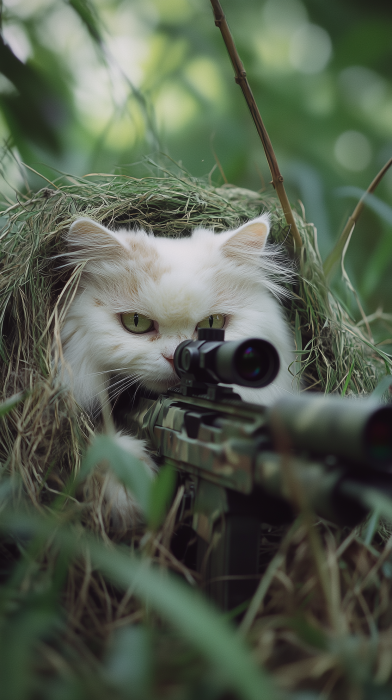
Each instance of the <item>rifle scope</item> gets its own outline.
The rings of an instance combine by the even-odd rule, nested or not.
[[[177,346],[174,356],[174,368],[180,378],[187,376],[199,382],[233,384],[256,388],[265,387],[275,379],[279,370],[280,363],[278,354],[275,348],[269,341],[258,338],[252,338],[236,341],[224,341],[224,330],[204,328],[198,330],[198,341],[186,340]]]
[[[381,405],[376,401],[369,398],[357,399],[343,399],[341,397],[311,394],[298,396],[287,396],[283,399],[279,399],[270,409],[271,424],[275,425],[278,433],[283,431],[294,448],[303,450],[316,454],[331,454],[357,465],[370,466],[383,469],[392,467],[392,406]]]

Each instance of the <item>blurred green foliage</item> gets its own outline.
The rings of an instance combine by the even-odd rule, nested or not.
[[[39,188],[46,183],[37,175],[20,167],[22,161],[51,181],[60,171],[78,175],[118,170],[139,176],[149,172],[148,156],[170,167],[166,154],[192,174],[255,189],[272,188],[263,150],[238,86],[219,31],[214,25],[209,0],[36,0],[6,0],[1,3],[0,68],[0,138],[6,144],[2,166],[4,199],[13,199],[15,189]],[[325,259],[361,193],[392,154],[392,13],[388,0],[245,0],[221,0],[293,203],[303,201],[307,219],[317,224],[321,254]],[[134,626],[120,628],[105,653],[91,642],[92,653],[68,627],[59,603],[69,561],[79,547],[77,537],[58,527],[59,550],[48,558],[47,540],[53,537],[52,522],[3,514],[2,527],[12,535],[0,545],[20,561],[9,578],[9,570],[0,570],[0,673],[2,696],[12,699],[148,698],[164,689],[168,696],[177,697],[176,685],[190,698],[221,698],[231,665],[242,697],[255,697],[267,680],[257,676],[239,641],[206,606],[175,580],[154,578],[149,568],[142,570],[139,598],[180,630],[180,641],[165,628]],[[347,269],[368,313],[380,305],[392,313],[392,170],[380,185],[357,226],[347,256]],[[131,561],[113,547],[110,558],[102,546],[90,541],[86,544],[101,571],[112,567],[112,578],[120,588],[132,579]],[[171,484],[168,472],[160,500],[155,489],[148,507],[152,528],[161,522]],[[310,638],[313,630],[300,624],[304,638],[317,646],[321,640]],[[380,501],[370,504],[388,517],[390,505]],[[384,689],[370,687],[367,697],[383,697]],[[199,653],[183,646],[184,635]],[[216,656],[221,646],[227,657],[226,663]],[[139,498],[145,498],[145,484],[139,484]],[[339,293],[344,294],[337,275],[334,282]],[[345,300],[358,313],[352,297]],[[233,664],[237,654],[243,663]]]
[[[92,171],[111,172],[118,167],[134,174],[146,174],[144,155],[166,153],[195,176],[209,176],[254,189],[271,188],[270,177],[260,142],[238,87],[220,34],[214,24],[209,0],[56,0],[2,0],[3,39],[0,48],[0,135],[12,143],[21,159],[51,179],[55,169],[81,175]],[[304,203],[307,219],[317,225],[321,255],[326,257],[354,206],[357,191],[364,190],[392,153],[392,17],[388,1],[333,0],[327,4],[317,0],[224,0],[223,6],[265,123],[273,143],[290,198]],[[379,304],[391,312],[392,251],[390,217],[368,206],[356,230],[347,258],[348,271],[369,313]],[[388,204],[392,195],[392,172],[388,173],[375,196]],[[24,187],[15,162],[5,167],[7,179]],[[30,178],[32,187],[40,186],[38,179]]]

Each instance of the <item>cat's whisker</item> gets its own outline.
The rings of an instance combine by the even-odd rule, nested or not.
[[[103,409],[105,407],[115,402],[119,395],[128,389],[132,386],[136,385],[134,394],[132,398],[132,406],[135,399],[136,394],[138,390],[142,384],[142,379],[137,376],[133,375],[132,377],[124,377],[115,384],[120,385],[115,392],[110,391],[111,387],[108,391],[107,397],[105,401],[100,400],[98,408],[94,411],[93,416],[97,417]],[[96,394],[96,398],[105,391],[104,390]],[[114,407],[113,405],[110,412],[113,412]]]
[[[96,407],[93,411],[93,416],[97,417],[101,413],[102,409],[112,401],[112,397],[107,388],[97,392],[94,396],[94,403]],[[121,391],[123,390],[121,387]]]
[[[141,384],[142,380],[142,375],[131,375],[133,376],[124,377],[108,387],[107,392],[108,390],[109,399],[111,400],[127,389],[136,384]]]
[[[134,375],[122,377],[115,382],[109,385],[106,384],[102,390],[95,393],[95,398],[99,397],[102,394],[106,391],[108,392],[110,396],[113,394],[113,388],[120,386],[120,391],[123,391],[125,388],[120,385],[127,383],[127,389],[135,383],[141,381],[142,377],[141,375],[137,375],[133,374]]]
[[[137,385],[141,385],[143,377],[141,375],[137,376],[133,375],[132,377],[124,378],[122,382],[117,382],[109,387],[109,393],[110,399],[116,398],[120,394],[128,389],[132,386]]]
[[[117,381],[109,383],[108,384],[108,379],[106,379],[96,387],[99,388],[103,386],[103,389],[100,391],[95,393],[95,397],[102,393],[106,390],[110,391],[111,389],[122,382],[126,381],[129,377],[129,376],[133,377],[139,375],[131,374],[133,375],[128,375],[120,377]]]
[[[109,370],[103,370],[96,372],[86,373],[85,376],[97,376],[105,374],[109,374],[115,372],[119,372],[130,371],[130,369],[127,365],[123,367],[113,368]]]
[[[121,393],[125,391],[131,387],[137,384],[138,385],[137,389],[142,382],[142,378],[134,377],[127,382],[125,382],[121,385],[114,391],[109,390],[109,396],[110,400],[112,400],[118,397]]]

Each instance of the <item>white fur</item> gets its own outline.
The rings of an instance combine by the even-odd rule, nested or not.
[[[97,474],[100,487],[104,489],[104,498],[107,508],[110,513],[112,525],[117,531],[125,531],[131,527],[136,523],[142,521],[142,513],[139,505],[132,493],[127,490],[124,485],[120,483],[112,472],[104,473]],[[139,459],[149,476],[152,477],[156,472],[157,468],[145,448],[144,442],[127,435],[118,432],[115,437],[115,441],[124,451],[128,452],[135,458]]]
[[[77,401],[89,412],[99,411],[102,397],[110,382],[113,397],[128,386],[141,384],[146,388],[161,392],[178,381],[170,362],[176,347],[182,340],[196,337],[196,324],[210,314],[219,313],[227,317],[225,339],[231,340],[257,336],[270,340],[278,350],[282,367],[274,384],[262,389],[234,388],[246,401],[267,404],[284,392],[292,392],[292,377],[288,369],[293,360],[293,342],[278,297],[288,294],[279,281],[291,278],[290,269],[283,263],[278,248],[265,245],[269,230],[269,216],[265,214],[233,231],[217,234],[210,230],[196,229],[190,237],[178,239],[155,237],[143,231],[111,231],[88,219],[79,219],[72,225],[67,238],[68,250],[68,264],[74,265],[87,259],[77,294],[67,314],[62,332],[67,384],[72,388]],[[120,313],[135,311],[155,320],[155,329],[143,335],[135,335],[125,330],[120,321]]]

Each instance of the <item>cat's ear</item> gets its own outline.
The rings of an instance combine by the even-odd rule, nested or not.
[[[248,222],[229,234],[222,234],[225,239],[221,247],[221,251],[226,257],[238,260],[248,260],[254,256],[260,255],[266,243],[270,228],[270,223],[268,213],[263,215]]]
[[[68,256],[73,262],[77,262],[85,260],[100,260],[117,259],[123,256],[127,248],[124,238],[118,233],[111,231],[100,224],[88,218],[79,218],[71,226],[66,236],[68,251]]]

